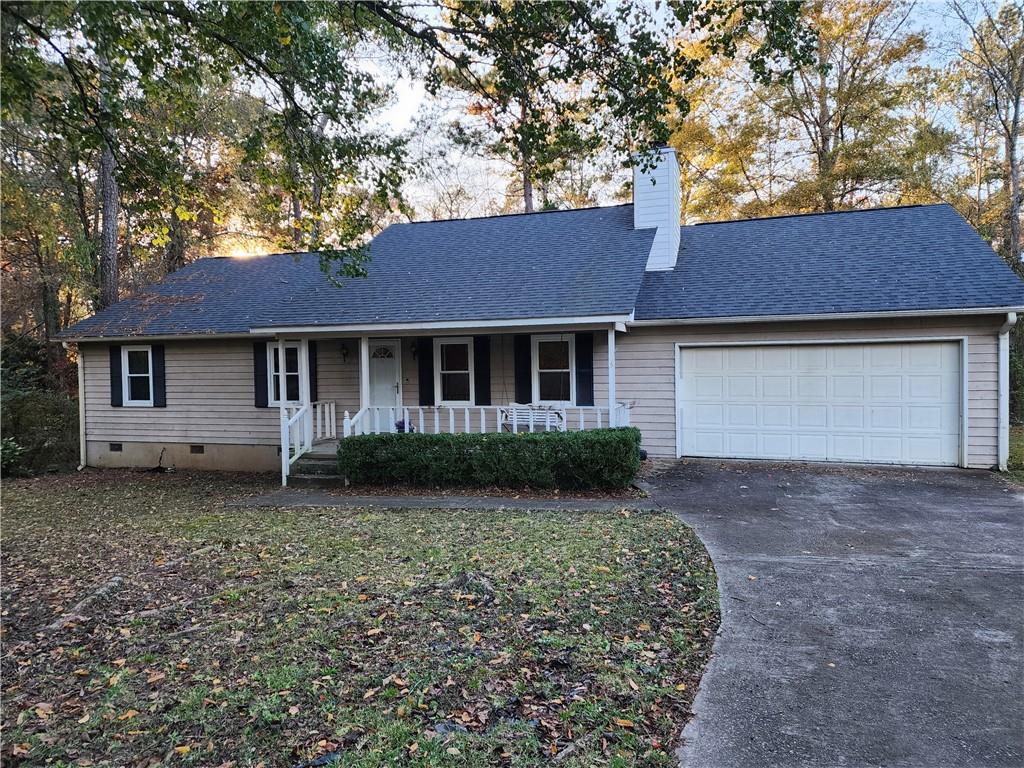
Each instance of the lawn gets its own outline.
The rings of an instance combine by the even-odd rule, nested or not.
[[[3,490],[3,764],[270,766],[320,765],[517,766],[668,766],[719,621],[716,582],[708,555],[692,531],[664,513],[275,509],[229,507],[225,501],[260,490],[258,479],[194,474],[162,475],[110,471],[6,482]]]
[[[1008,467],[1008,476],[1011,481],[1024,486],[1024,426],[1018,425],[1010,427]]]

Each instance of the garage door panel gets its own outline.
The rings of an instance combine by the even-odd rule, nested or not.
[[[867,344],[776,345],[682,349],[680,353],[680,444],[683,455],[896,463],[959,464],[960,454],[960,348],[957,342],[879,343]]]
[[[828,435],[824,434],[808,434],[805,433],[796,435],[797,447],[797,453],[800,458],[811,460],[826,460],[828,455]]]

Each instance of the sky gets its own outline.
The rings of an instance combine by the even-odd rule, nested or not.
[[[929,46],[920,63],[938,67],[945,65],[951,58],[958,43],[962,43],[965,33],[959,22],[953,15],[946,0],[918,0],[913,6],[908,22],[908,28],[925,31]],[[498,161],[463,155],[455,161],[460,169],[460,182],[478,198],[470,207],[472,215],[483,215],[499,201],[504,187],[503,166]],[[379,117],[380,122],[396,133],[412,132],[416,125],[416,119],[435,103],[424,87],[422,79],[410,76],[398,76],[394,85],[395,100]],[[410,185],[408,196],[415,207],[421,210],[431,193],[422,184]],[[607,198],[610,193],[606,190],[601,198]],[[613,202],[609,199],[601,199],[601,203]]]

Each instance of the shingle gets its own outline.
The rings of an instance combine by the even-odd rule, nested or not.
[[[640,320],[848,313],[1024,306],[1024,284],[950,205],[943,204],[760,219],[682,227],[680,258],[674,271],[646,273],[638,298],[635,317]]]
[[[573,316],[628,315],[633,309],[654,232],[632,230],[632,206],[612,207],[464,220],[392,225],[372,241],[367,279],[345,279],[342,287],[333,286],[321,271],[315,254],[287,254],[245,259],[202,259],[180,270],[141,295],[119,303],[75,325],[64,334],[69,337],[143,335],[246,333],[252,327],[283,325],[328,325],[519,319]]]
[[[348,279],[337,288],[320,271],[316,254],[286,254],[246,259],[202,259],[180,270],[142,294],[115,305],[65,331],[66,338],[144,335],[248,333],[251,327],[501,320],[629,314],[641,320],[820,314],[1024,306],[1024,284],[948,204],[771,218],[682,227],[680,257],[673,271],[644,273],[654,231],[632,229],[632,205],[613,207],[453,221],[393,225],[373,240],[367,279]]]

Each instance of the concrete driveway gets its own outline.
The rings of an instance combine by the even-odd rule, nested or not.
[[[919,766],[923,768],[1024,765],[1024,498],[990,472],[911,470],[688,461],[671,465],[653,478],[655,501],[676,511],[697,530],[713,557],[720,581],[723,619],[713,658],[702,681],[680,755],[685,768],[729,768],[791,766]]]

